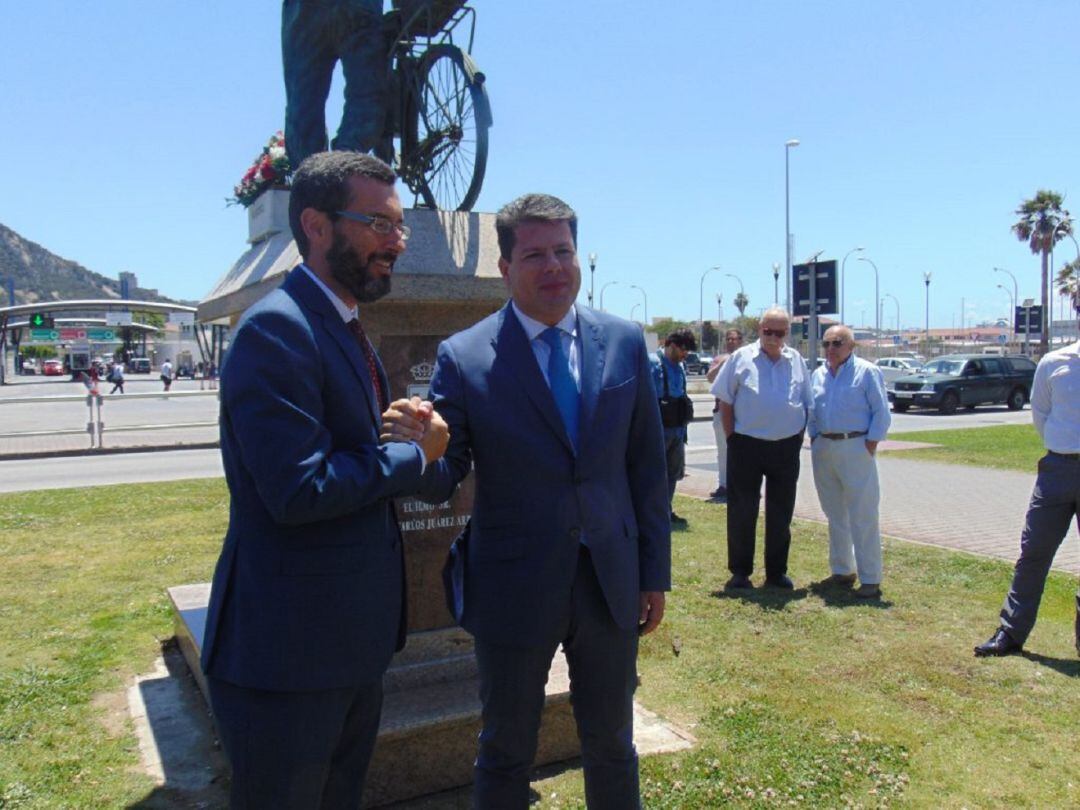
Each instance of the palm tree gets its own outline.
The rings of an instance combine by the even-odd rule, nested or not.
[[[735,296],[733,301],[734,305],[738,310],[740,314],[740,317],[744,316],[745,310],[749,303],[748,297],[741,291]]]
[[[1069,296],[1075,310],[1080,310],[1080,256],[1071,262],[1067,263],[1060,268],[1056,280],[1056,287],[1058,295]]]
[[[1048,349],[1048,331],[1047,326],[1050,322],[1049,298],[1049,256],[1056,242],[1072,231],[1072,220],[1067,210],[1063,209],[1064,196],[1054,191],[1039,189],[1033,199],[1024,200],[1015,213],[1020,219],[1010,227],[1019,240],[1028,242],[1031,252],[1041,256],[1041,299],[1043,315],[1041,330],[1040,351],[1045,354]]]

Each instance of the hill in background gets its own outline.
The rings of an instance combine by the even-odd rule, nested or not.
[[[0,306],[8,306],[8,279],[14,279],[15,304],[29,304],[44,301],[86,299],[121,299],[121,282],[91,271],[74,261],[61,258],[0,223]],[[135,300],[187,303],[163,297],[155,289],[130,288],[128,298]]]

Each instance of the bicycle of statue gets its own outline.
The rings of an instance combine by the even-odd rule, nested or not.
[[[393,9],[383,16],[387,44],[388,96],[389,101],[382,144],[374,151],[392,165],[422,206],[432,209],[469,211],[475,203],[484,178],[488,151],[488,131],[493,122],[484,77],[470,56],[475,32],[475,11],[462,0],[395,0]],[[464,48],[455,41],[455,33],[462,42],[467,38]]]

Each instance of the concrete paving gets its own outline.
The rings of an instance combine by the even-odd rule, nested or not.
[[[976,468],[907,459],[883,442],[878,461],[882,495],[880,518],[883,534],[915,542],[998,558],[1014,562],[1019,554],[1019,537],[1035,478],[1033,473]],[[692,443],[687,455],[687,478],[680,482],[677,492],[705,499],[717,485],[715,444]],[[825,522],[815,490],[809,448],[803,447],[795,513],[797,518]],[[1054,568],[1080,574],[1080,544],[1076,531],[1071,531],[1055,558]]]

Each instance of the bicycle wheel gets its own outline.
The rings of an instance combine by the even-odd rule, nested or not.
[[[433,209],[469,211],[479,195],[485,172],[488,149],[488,130],[492,122],[483,76],[469,57],[456,46],[443,44],[431,47],[423,55],[417,70],[417,83],[414,89],[415,108],[407,123],[411,131],[405,141],[414,145],[409,154],[403,155],[404,178],[410,187],[423,198],[426,205]]]

